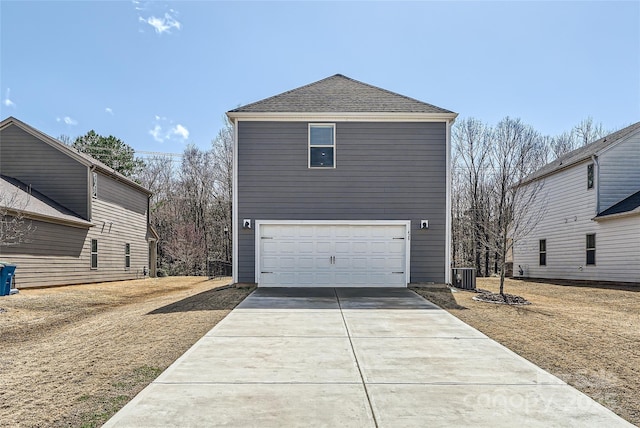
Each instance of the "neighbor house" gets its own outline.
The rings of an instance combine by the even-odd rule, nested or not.
[[[233,248],[233,279],[237,282],[254,282],[261,286],[382,286],[405,287],[411,282],[450,282],[450,130],[457,113],[348,78],[339,74],[227,112],[235,130],[234,159]]]
[[[513,244],[514,275],[542,278],[599,281],[615,281],[640,283],[640,121],[559,158],[534,173],[523,182],[524,186],[539,188],[537,200],[546,205],[542,216],[534,221],[535,226],[525,239]]]
[[[0,249],[0,260],[16,264],[16,286],[20,288],[72,284],[140,278],[147,274],[155,275],[155,256],[157,235],[148,225],[148,207],[150,191],[96,160],[10,116],[0,123],[0,208],[4,227]],[[23,234],[22,238],[5,232],[12,228]]]

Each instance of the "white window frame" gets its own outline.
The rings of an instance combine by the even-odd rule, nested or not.
[[[595,167],[594,163],[589,163],[587,166],[587,190],[592,190],[595,186]]]
[[[99,248],[99,244],[97,239],[91,239],[90,258],[90,265],[92,270],[97,270],[98,268],[98,257],[99,251],[98,253]],[[93,248],[93,244],[95,240],[96,246],[96,250],[94,253]],[[93,258],[95,254],[95,257],[96,263],[94,268],[93,264]]]
[[[97,190],[98,182],[97,184],[98,179],[98,175],[96,172],[92,172],[92,198],[97,198],[98,192],[98,188]]]
[[[336,132],[336,123],[308,123],[308,168],[313,169],[336,169],[336,155],[337,151]],[[332,167],[320,166],[311,166],[311,147],[333,147],[333,163]],[[331,127],[333,130],[333,146],[323,145],[311,145],[311,127]]]
[[[125,270],[130,270],[131,264],[131,252],[130,243],[125,243]]]
[[[585,252],[585,266],[595,266],[596,264],[596,248],[597,244],[596,237],[596,233],[588,233],[587,235],[586,233]],[[593,263],[588,263],[589,257],[588,255],[590,250],[591,251],[593,252]],[[593,236],[593,247],[589,247],[588,243],[589,239],[589,236]]]

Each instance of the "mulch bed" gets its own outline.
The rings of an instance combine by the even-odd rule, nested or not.
[[[529,305],[532,303],[520,296],[505,293],[504,296],[498,293],[494,293],[486,290],[479,290],[477,295],[473,297],[473,300],[482,302],[498,304],[517,305]]]

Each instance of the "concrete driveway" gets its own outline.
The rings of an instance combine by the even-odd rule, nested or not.
[[[407,289],[304,289],[260,288],[252,294],[110,420],[104,427],[201,427],[205,426],[256,427],[416,427],[451,426],[628,427],[633,426],[578,391]]]

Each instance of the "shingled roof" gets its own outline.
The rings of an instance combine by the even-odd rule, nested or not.
[[[448,110],[402,95],[349,78],[340,74],[336,74],[325,79],[231,110],[229,114],[238,113],[433,113],[456,114]]]
[[[571,166],[577,164],[590,158],[594,155],[598,156],[602,151],[640,129],[640,122],[631,125],[584,146],[570,152],[562,156],[551,162],[532,174],[525,178],[521,184],[526,184],[539,178],[547,176],[560,170]]]
[[[612,216],[617,216],[629,214],[640,214],[640,190],[625,199],[619,202],[597,215],[595,218],[597,220]]]

